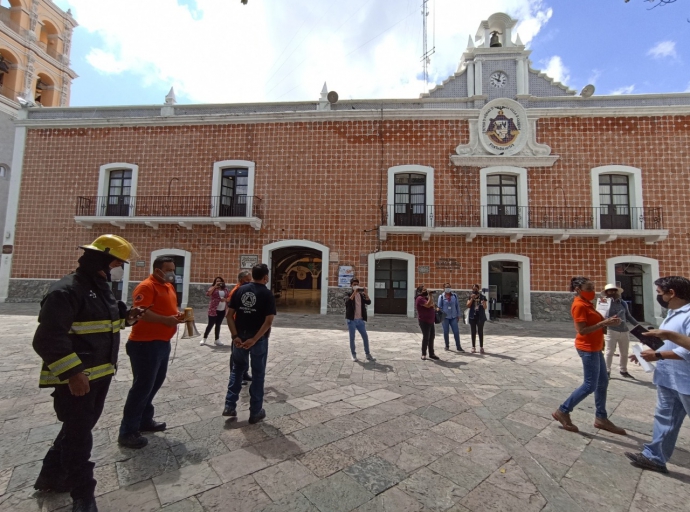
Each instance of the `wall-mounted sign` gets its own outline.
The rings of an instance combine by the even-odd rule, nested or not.
[[[3,245],[2,248],[2,254],[12,254],[13,252],[13,245]]]
[[[339,260],[339,253],[337,252],[330,252],[329,258],[329,262],[338,262]]]
[[[250,269],[259,263],[259,255],[240,255],[240,268],[245,269]]]
[[[338,287],[350,287],[350,282],[354,275],[354,268],[351,266],[339,266],[338,273]]]
[[[418,266],[418,273],[421,274],[426,274],[430,273],[430,266]]]
[[[452,270],[462,268],[456,258],[441,258],[435,262],[436,268],[441,269]]]
[[[138,267],[144,267],[146,266],[146,262],[142,260],[139,260],[135,262],[135,266]]]

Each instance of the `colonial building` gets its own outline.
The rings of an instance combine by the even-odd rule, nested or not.
[[[18,97],[30,104],[48,107],[69,105],[71,81],[77,76],[70,67],[70,48],[72,32],[77,24],[69,12],[64,12],[49,0],[0,0],[0,226],[4,226],[12,163],[15,130],[13,122],[20,107]]]
[[[481,23],[476,39],[471,37],[456,74],[418,99],[340,101],[325,88],[316,102],[176,106],[172,93],[164,106],[24,109],[16,125],[16,154],[0,276],[0,297],[9,301],[38,300],[49,283],[74,267],[78,246],[105,232],[117,232],[135,244],[142,258],[126,268],[119,287],[124,298],[150,271],[153,258],[164,253],[177,258],[180,304],[205,305],[204,291],[216,274],[231,280],[240,269],[260,260],[271,266],[271,283],[281,309],[312,306],[315,314],[340,311],[343,293],[337,286],[354,274],[371,289],[372,313],[413,315],[414,287],[421,283],[438,290],[448,280],[457,289],[467,289],[475,282],[491,290],[497,315],[544,320],[569,318],[569,277],[586,274],[602,287],[607,282],[620,282],[637,318],[654,324],[661,318],[652,283],[660,274],[690,275],[688,183],[690,163],[690,93],[600,97],[589,86],[578,94],[530,66],[529,53],[513,30],[517,21],[498,13]]]

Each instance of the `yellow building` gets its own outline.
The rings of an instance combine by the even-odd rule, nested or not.
[[[45,107],[69,106],[71,81],[77,76],[70,67],[70,48],[73,29],[77,24],[69,11],[64,12],[49,0],[0,0],[0,102],[9,107],[18,107],[17,96]]]

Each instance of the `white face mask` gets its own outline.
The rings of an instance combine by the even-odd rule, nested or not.
[[[450,288],[445,288],[445,293],[451,293],[452,289]]]
[[[163,274],[163,279],[167,282],[173,284],[175,283],[176,275],[174,271],[167,272],[163,272],[161,269],[161,273]]]

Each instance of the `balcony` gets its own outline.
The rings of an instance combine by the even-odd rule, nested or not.
[[[110,224],[124,229],[129,224],[143,224],[157,230],[160,224],[176,224],[191,230],[194,225],[214,225],[224,231],[228,225],[248,225],[259,231],[262,224],[260,212],[261,198],[253,196],[242,196],[234,198],[214,196],[79,196],[76,203],[75,222],[90,229],[95,224]]]
[[[62,54],[58,53],[54,45],[50,45],[45,43],[46,42],[38,41],[35,43],[46,53],[52,58],[61,62],[62,58]]]
[[[507,236],[514,243],[526,236],[553,237],[554,244],[572,238],[596,237],[601,244],[621,238],[643,238],[648,245],[662,241],[669,235],[663,227],[662,209],[657,207],[629,207],[613,206],[591,207],[527,207],[509,206],[435,205],[414,204],[410,205],[385,205],[381,207],[382,217],[379,239],[386,240],[388,235],[401,234],[418,234],[426,241],[433,235],[452,235],[465,236],[468,242],[478,236]]]
[[[0,23],[4,24],[8,28],[13,32],[25,39],[28,35],[28,31],[20,26],[18,23],[11,19],[11,13],[9,8],[0,6]]]

